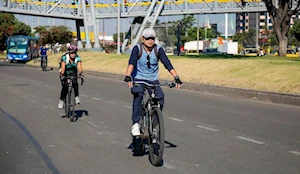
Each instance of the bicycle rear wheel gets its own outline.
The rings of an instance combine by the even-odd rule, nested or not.
[[[75,121],[74,120],[75,114],[75,93],[73,87],[70,91],[70,95],[69,106],[70,110],[69,108],[69,114],[70,118],[69,116],[71,122]]]
[[[164,148],[165,137],[164,136],[164,123],[161,109],[159,108],[154,108],[152,111],[151,116],[149,120],[149,135],[148,139],[149,143],[149,157],[151,164],[155,166],[159,166],[162,165],[163,156]]]

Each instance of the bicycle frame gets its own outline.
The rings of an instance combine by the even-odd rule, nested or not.
[[[78,77],[69,76],[65,77],[68,87],[68,91],[67,96],[66,96],[64,101],[65,103],[65,108],[66,116],[69,117],[71,122],[73,121],[73,117],[75,116],[75,96],[72,100],[72,97],[73,79],[80,78],[81,78],[81,85],[82,85],[84,81],[82,77]],[[71,106],[73,111],[72,113],[70,113],[71,111]],[[73,103],[72,101],[73,99]]]
[[[149,93],[149,97],[146,101],[144,97],[142,101],[142,112],[145,111],[147,111],[141,115],[143,122],[141,126],[141,129],[143,134],[146,133],[147,129],[149,132],[151,136],[152,134],[152,124],[150,124],[152,121],[152,116],[151,118],[152,112],[152,110],[155,108],[160,108],[160,106],[159,102],[155,93],[155,89],[159,86],[163,86],[166,85],[171,88],[175,86],[175,84],[173,83],[168,83],[166,82],[161,84],[155,85],[151,84],[141,81],[137,81],[133,83],[135,84],[133,85],[139,85],[139,83],[144,84],[145,84],[144,88],[144,95],[146,95],[145,93],[147,92]],[[143,135],[144,138],[148,136]]]
[[[145,113],[142,113],[142,120],[144,121],[141,128],[144,134],[147,130],[148,130],[151,136],[152,132],[152,124],[150,124],[152,121],[152,116],[151,118],[152,110],[152,109],[157,107],[160,108],[160,105],[156,97],[155,91],[154,93],[155,88],[154,87],[151,91],[147,100],[143,99],[142,102],[143,111],[145,111]],[[146,88],[144,92],[146,92],[148,91]]]
[[[134,137],[133,141],[135,141],[134,146],[135,150],[134,155],[143,155],[145,148],[145,144],[143,140],[144,139],[148,138],[149,159],[151,163],[155,166],[160,165],[162,161],[164,148],[164,123],[162,113],[160,106],[159,101],[155,92],[155,89],[160,86],[167,84],[170,88],[176,85],[173,83],[167,83],[155,85],[146,83],[147,82],[139,81],[134,82],[134,86],[141,84],[145,84],[144,87],[144,96],[146,91],[149,93],[149,98],[145,100],[143,97],[142,104],[142,113],[140,121],[140,127],[141,135]]]
[[[46,55],[42,55],[41,57],[42,65],[42,70],[45,71],[46,71],[47,63],[47,57],[46,59],[47,56]]]

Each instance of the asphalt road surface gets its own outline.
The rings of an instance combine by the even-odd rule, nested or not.
[[[300,108],[296,106],[268,103],[252,100],[240,99],[190,91],[164,88],[165,96],[165,107],[163,112],[165,123],[165,133],[166,140],[164,158],[164,164],[160,167],[154,167],[150,163],[147,155],[140,157],[133,157],[131,147],[132,139],[130,134],[132,97],[129,88],[120,81],[91,76],[85,76],[85,83],[80,88],[81,105],[75,108],[79,119],[75,122],[71,122],[66,118],[62,118],[64,111],[57,108],[61,86],[57,72],[51,71],[44,72],[39,69],[30,68],[18,63],[11,64],[2,62],[0,68],[0,174],[20,173],[25,174],[34,173],[91,174],[133,174],[137,173],[146,174],[246,174],[300,174]]]

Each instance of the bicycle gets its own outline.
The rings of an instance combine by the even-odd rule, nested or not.
[[[42,55],[41,57],[42,65],[42,71],[46,71],[47,67],[47,56],[46,55]]]
[[[167,86],[171,88],[175,87],[175,83],[166,82],[161,84],[155,85],[151,84],[141,81],[135,81],[133,84],[135,85],[144,84],[144,96],[146,89],[149,93],[149,97],[146,101],[143,97],[142,104],[142,113],[141,118],[139,123],[140,125],[140,129],[141,135],[133,138],[134,156],[139,156],[144,154],[145,150],[145,145],[144,140],[148,139],[149,153],[149,158],[152,165],[157,166],[161,165],[163,160],[164,144],[165,140],[164,135],[164,122],[159,102],[155,93],[155,88],[159,86]]]
[[[68,86],[68,91],[67,95],[64,100],[65,111],[66,117],[70,119],[71,122],[75,121],[73,120],[76,114],[75,113],[75,93],[72,85],[73,79],[81,78],[81,84],[82,86],[84,82],[83,77],[80,76],[80,77],[67,76],[62,79],[65,80],[65,78]]]

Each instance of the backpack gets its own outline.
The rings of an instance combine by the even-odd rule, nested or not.
[[[140,43],[139,46],[139,50],[138,59],[140,59],[141,55],[142,57],[143,49],[143,43]],[[157,45],[155,44],[154,43],[154,47],[153,47],[155,55],[156,55],[157,59],[157,61],[159,61],[159,57]]]
[[[66,66],[69,62],[70,58],[68,53],[64,53],[66,54],[63,54],[60,60],[59,64],[59,68],[61,68],[61,64],[64,56],[66,56]],[[78,61],[77,57],[76,56],[75,61],[76,65]]]

